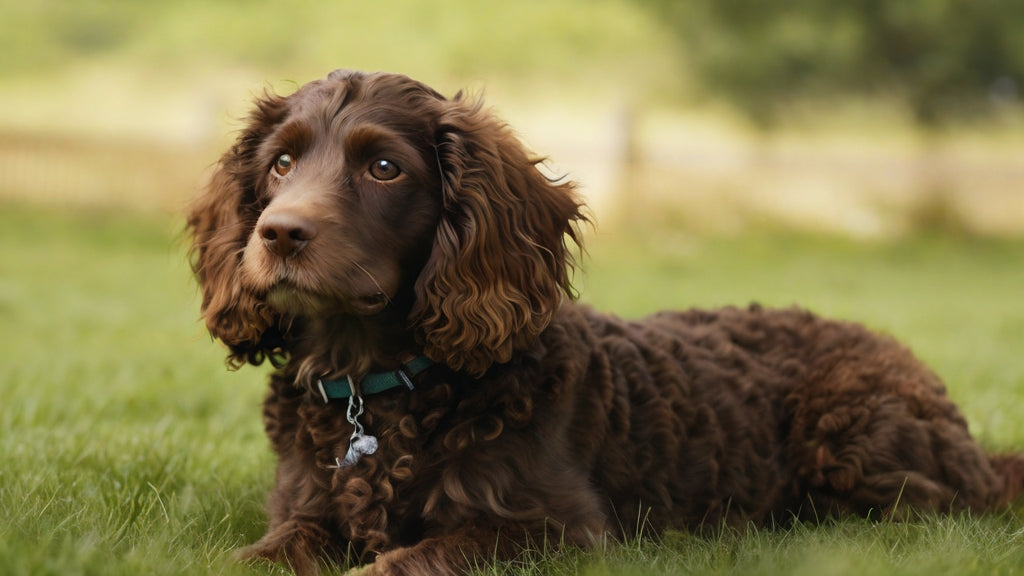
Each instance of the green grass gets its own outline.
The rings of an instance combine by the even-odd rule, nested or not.
[[[195,297],[179,247],[171,242],[174,226],[166,220],[111,213],[49,213],[5,205],[0,222],[0,318],[4,327],[1,346],[7,354],[0,419],[0,559],[4,574],[172,574],[237,570],[222,553],[258,535],[271,464],[257,416],[262,386],[222,370],[221,356],[196,323]]]
[[[272,483],[273,460],[262,434],[259,407],[264,385],[259,370],[225,371],[219,346],[210,342],[197,320],[197,294],[185,265],[178,219],[107,211],[54,211],[0,204],[0,347],[7,355],[0,377],[0,564],[3,574],[280,574],[279,568],[241,566],[230,559],[230,551],[259,537],[264,527],[263,500]],[[857,319],[901,337],[942,374],[983,442],[995,449],[1024,448],[1024,424],[1016,416],[1024,406],[1024,308],[1019,304],[1024,284],[1024,246],[1020,243],[927,237],[896,244],[861,244],[837,239],[770,234],[730,239],[698,238],[620,228],[598,234],[591,243],[586,272],[578,276],[585,300],[632,317],[661,307],[708,306],[757,300],[778,306],[799,302],[825,314]],[[986,518],[927,518],[893,525],[855,520],[780,530],[755,530],[704,537],[670,533],[663,541],[630,543],[590,553],[563,552],[487,569],[482,573],[611,576],[650,574],[848,574],[1021,573],[1024,569],[1024,523],[1019,510]]]

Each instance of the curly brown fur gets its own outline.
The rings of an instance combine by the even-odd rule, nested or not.
[[[458,96],[450,100],[405,76],[338,71],[285,97],[266,94],[189,214],[194,268],[203,291],[202,312],[210,332],[229,347],[231,364],[276,362],[264,411],[267,434],[279,458],[268,533],[243,556],[288,562],[299,574],[315,574],[324,562],[365,565],[368,574],[438,575],[462,573],[469,565],[514,557],[539,542],[585,547],[607,537],[626,538],[670,528],[694,529],[846,514],[898,515],[910,510],[983,511],[1005,506],[1024,486],[1024,459],[1017,455],[990,457],[975,443],[938,378],[895,341],[852,324],[821,319],[803,310],[729,309],[662,313],[639,321],[623,321],[572,302],[571,273],[581,207],[571,183],[548,180],[509,129],[479,104]],[[415,377],[415,387],[366,396],[362,423],[381,445],[350,467],[337,468],[352,433],[344,401],[325,402],[315,390],[317,380],[391,370],[420,353],[436,362]]]

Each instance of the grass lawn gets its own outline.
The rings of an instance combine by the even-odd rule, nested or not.
[[[263,500],[272,483],[273,461],[261,430],[262,377],[258,370],[225,371],[219,346],[210,342],[197,321],[197,294],[186,267],[176,219],[119,212],[52,211],[0,203],[0,347],[8,357],[0,377],[0,574],[281,574],[279,567],[238,565],[230,559],[230,550],[257,539],[264,529]],[[996,450],[1024,449],[1024,307],[1024,243],[928,237],[894,244],[862,244],[829,238],[770,235],[720,239],[612,228],[593,237],[585,271],[577,276],[585,300],[630,317],[664,307],[711,306],[757,300],[769,305],[803,304],[825,314],[859,320],[904,339],[945,378],[982,442]],[[672,533],[659,542],[632,543],[585,554],[566,552],[484,570],[494,574],[611,575],[716,573],[721,574],[1018,574],[1024,572],[1024,508],[984,518],[928,518],[893,525],[853,520],[774,531],[754,530],[705,538]]]

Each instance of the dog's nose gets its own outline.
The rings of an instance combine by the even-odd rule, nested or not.
[[[303,248],[317,235],[316,225],[309,219],[299,215],[288,213],[280,212],[272,214],[264,214],[257,224],[257,232],[262,239],[267,249],[283,258],[291,257]]]

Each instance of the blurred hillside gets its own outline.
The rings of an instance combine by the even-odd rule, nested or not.
[[[876,20],[863,0],[801,1],[797,12],[758,12],[745,2],[622,0],[526,0],[514,3],[473,2],[469,0],[346,2],[232,0],[143,3],[126,0],[0,2],[0,47],[7,56],[0,60],[0,198],[75,205],[120,205],[174,212],[193,194],[240,122],[252,97],[265,89],[286,92],[337,67],[404,72],[449,94],[464,88],[484,95],[533,148],[584,185],[602,227],[639,219],[711,234],[783,226],[878,238],[925,229],[987,234],[1024,235],[1024,113],[1017,89],[1024,45],[990,30],[1000,59],[986,99],[975,100],[908,67],[883,66],[887,79],[868,82],[870,70],[830,48],[831,38],[858,38],[848,24],[818,27],[823,13],[868,14],[856,25],[866,32]],[[973,79],[986,53],[968,33],[961,49],[943,57],[948,76]],[[929,38],[944,24],[910,17],[878,27],[890,35]],[[954,94],[968,114],[943,104],[924,118],[909,97],[922,91]],[[846,67],[851,68],[826,91],[820,72]],[[871,86],[898,86],[890,90],[859,90],[858,77]],[[908,43],[908,50],[935,52],[928,45]],[[1000,0],[977,3],[998,13]],[[821,10],[826,4],[851,10]]]

